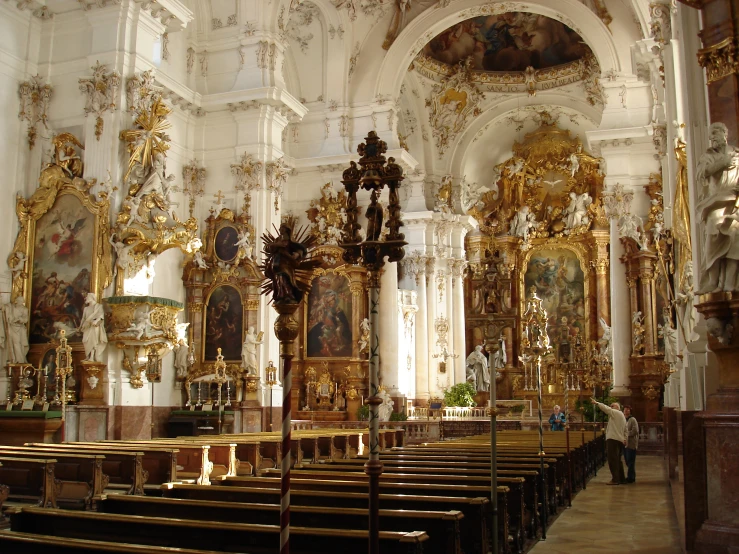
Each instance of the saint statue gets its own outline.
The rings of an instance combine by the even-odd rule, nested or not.
[[[483,348],[481,345],[477,345],[472,353],[467,357],[466,364],[466,368],[471,368],[475,376],[475,384],[477,392],[487,392],[490,388],[490,375],[488,367],[488,362],[485,356],[482,352]]]
[[[739,290],[738,274],[739,264],[739,242],[736,237],[739,232],[739,216],[737,209],[739,186],[739,151],[727,143],[728,128],[722,123],[713,123],[709,129],[710,148],[700,157],[697,168],[698,192],[699,199],[697,208],[698,216],[703,226],[703,250],[700,293]]]
[[[600,321],[601,328],[603,329],[603,333],[602,337],[598,340],[598,344],[600,347],[600,354],[606,357],[607,360],[612,361],[613,357],[612,335],[612,331],[610,327],[601,316]]]
[[[242,347],[242,363],[248,374],[253,375],[257,374],[257,346],[262,344],[263,340],[255,334],[253,326],[250,326],[247,331]]]
[[[686,262],[683,271],[683,276],[679,291],[676,294],[676,308],[681,316],[681,322],[684,339],[686,343],[691,342],[698,337],[694,330],[696,323],[696,316],[697,312],[694,306],[694,294],[693,289],[694,283],[693,268],[693,264],[690,260]]]
[[[14,302],[3,305],[3,311],[6,322],[7,336],[6,334],[7,357],[8,363],[27,363],[26,357],[29,349],[27,325],[29,318],[29,313],[28,309],[25,305],[23,297],[18,296]]]
[[[507,360],[507,355],[505,349],[505,340],[500,337],[498,349],[493,353],[492,358],[492,366],[493,370],[496,370],[496,379],[497,377],[497,370],[505,367]]]
[[[511,235],[522,238],[524,242],[528,242],[530,231],[535,228],[536,225],[535,214],[531,213],[528,205],[523,205],[512,219],[509,231]]]
[[[173,350],[174,356],[174,366],[176,373],[176,377],[180,379],[187,378],[189,361],[188,362],[189,347],[185,338],[180,338]]]
[[[364,318],[360,325],[360,337],[358,341],[359,347],[359,352],[364,353],[368,351],[370,339],[370,326],[368,318]]]
[[[94,293],[88,293],[85,302],[85,306],[79,328],[82,332],[82,339],[85,351],[87,361],[102,362],[102,356],[108,342],[104,324],[104,313],[102,304],[98,302]]]
[[[664,341],[664,360],[671,368],[678,360],[678,341],[677,330],[673,327],[669,311],[663,315],[663,325],[661,326],[660,333]]]
[[[588,208],[592,203],[592,199],[588,193],[576,194],[574,191],[569,193],[570,202],[565,211],[565,216],[564,221],[566,229],[572,229],[589,223],[588,212]]]
[[[394,403],[389,394],[384,388],[381,388],[378,393],[377,396],[382,400],[382,404],[378,408],[378,415],[380,421],[389,421],[391,415],[393,411]]]

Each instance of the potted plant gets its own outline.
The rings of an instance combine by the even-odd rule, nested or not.
[[[474,407],[478,404],[474,401],[474,396],[476,393],[474,386],[468,382],[459,383],[444,391],[444,402],[447,407]]]
[[[517,404],[511,406],[509,412],[513,418],[521,418],[522,414],[525,410],[527,405],[523,404]]]

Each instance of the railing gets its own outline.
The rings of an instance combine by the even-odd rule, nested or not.
[[[440,439],[440,422],[432,420],[415,420],[413,421],[388,421],[380,423],[380,427],[385,429],[398,428],[404,428],[406,432],[405,436],[406,440],[406,444],[437,441]],[[369,423],[365,421],[345,421],[341,422],[298,420],[292,420],[292,430],[329,429],[367,429]]]
[[[436,419],[440,415],[445,420],[473,420],[488,419],[490,415],[486,406],[476,407],[445,407],[440,410],[431,409],[426,407],[418,407],[410,406],[408,409],[408,420],[423,420]],[[498,400],[496,403],[500,413],[499,418],[505,419],[511,407],[524,405],[524,411],[517,417],[525,416],[531,417],[533,415],[532,408],[532,402],[529,400]]]

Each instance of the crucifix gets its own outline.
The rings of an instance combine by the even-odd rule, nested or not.
[[[537,177],[536,173],[526,164],[524,164],[520,172],[513,175],[521,180],[516,185],[516,197],[515,201],[517,206],[521,206],[523,202],[523,190],[525,186],[527,179],[535,180]]]
[[[214,196],[216,199],[217,204],[220,205],[222,204],[222,201],[225,197],[220,189],[218,191]]]

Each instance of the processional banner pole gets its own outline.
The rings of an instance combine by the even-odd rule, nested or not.
[[[309,250],[316,242],[315,236],[299,231],[293,240],[293,221],[289,220],[281,224],[276,235],[265,233],[262,237],[264,245],[262,270],[266,278],[262,286],[262,294],[271,294],[273,307],[279,314],[274,325],[275,334],[280,343],[280,353],[283,369],[282,442],[280,514],[280,554],[290,554],[290,479],[291,457],[291,412],[292,360],[294,356],[294,342],[299,333],[299,323],[294,317],[309,286],[313,268],[321,263],[310,259]]]
[[[379,138],[374,131],[370,131],[364,142],[358,145],[359,162],[350,161],[350,167],[342,173],[342,182],[347,193],[345,209],[346,219],[342,235],[343,260],[349,264],[360,265],[368,269],[370,342],[369,371],[369,444],[370,448],[369,459],[365,466],[365,472],[369,478],[369,554],[379,554],[379,480],[383,470],[379,452],[379,406],[382,402],[378,396],[379,388],[379,307],[380,273],[387,257],[389,262],[398,262],[404,258],[404,235],[398,231],[403,224],[400,218],[400,203],[398,190],[403,179],[402,170],[392,157],[386,159],[387,144]],[[366,211],[367,225],[366,236],[362,238],[358,215],[357,193],[360,188],[371,192],[369,204]],[[386,185],[389,190],[387,211],[388,217],[384,222],[384,210],[378,198]],[[383,233],[383,223],[388,233]]]

